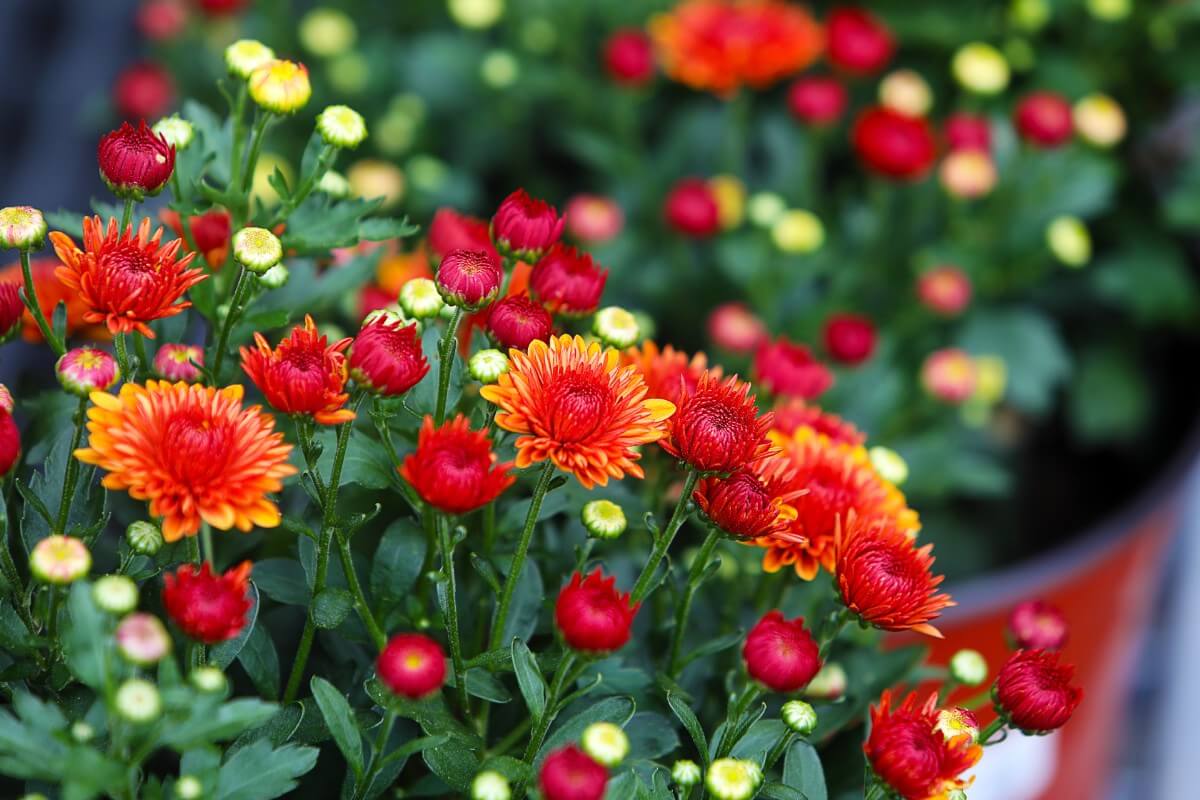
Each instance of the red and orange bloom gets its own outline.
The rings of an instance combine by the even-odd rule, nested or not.
[[[668,344],[661,349],[652,340],[645,340],[640,347],[627,348],[622,355],[622,363],[635,367],[646,385],[648,397],[664,399],[678,406],[684,397],[694,391],[702,376],[707,373],[718,379],[722,373],[721,366],[708,367],[706,354],[698,352],[690,358],[682,351],[677,350]]]
[[[521,259],[534,260],[551,247],[560,238],[565,222],[554,207],[541,199],[532,197],[522,188],[518,188],[502,201],[490,222],[490,231],[493,242],[500,251]]]
[[[248,581],[252,567],[251,562],[245,561],[220,575],[213,574],[211,564],[205,563],[198,568],[192,564],[184,564],[173,574],[165,574],[162,601],[167,614],[189,638],[207,644],[214,644],[236,637],[245,626],[247,613],[252,604],[248,594]]]
[[[612,652],[621,648],[629,640],[633,622],[641,603],[632,603],[629,592],[623,594],[616,589],[614,577],[605,578],[599,566],[585,577],[579,572],[574,573],[569,583],[561,589],[555,604],[555,622],[564,640],[574,650],[598,654]]]
[[[1046,733],[1061,727],[1067,723],[1082,699],[1083,690],[1072,683],[1075,671],[1073,665],[1060,663],[1059,653],[1041,650],[1019,650],[1012,655],[999,671],[993,690],[997,711],[1005,721],[1026,733]]]
[[[105,340],[110,338],[106,328],[85,322],[84,316],[88,309],[79,293],[62,284],[54,275],[59,263],[56,258],[48,257],[31,260],[31,273],[38,304],[47,320],[52,319],[56,307],[62,302],[66,310],[67,336],[81,335],[90,340]],[[44,340],[32,314],[22,306],[23,312],[20,334],[25,341],[38,344]],[[20,263],[13,263],[0,269],[0,283],[10,283],[16,286],[24,285]]]
[[[194,254],[178,258],[182,240],[176,239],[165,245],[159,245],[164,231],[160,228],[150,235],[150,219],[144,219],[135,231],[131,225],[120,233],[116,219],[110,219],[105,229],[99,216],[83,218],[83,250],[78,249],[70,237],[58,231],[50,233],[50,239],[62,265],[54,273],[65,286],[77,292],[85,304],[84,321],[105,324],[112,334],[137,332],[148,338],[155,338],[148,324],[158,319],[174,316],[191,306],[190,302],[181,299],[186,291],[207,277],[201,269],[189,269]]]
[[[926,119],[879,106],[866,109],[856,120],[851,134],[853,146],[859,158],[872,172],[885,177],[898,180],[915,180],[924,176],[932,167],[936,158],[936,145],[932,128]]]
[[[665,72],[669,77],[694,89],[728,97],[743,86],[763,88],[812,64],[823,50],[823,35],[820,25],[801,7],[778,0],[683,0],[672,11],[655,16],[650,22],[649,30]]]
[[[257,407],[242,408],[243,390],[240,385],[219,388],[148,380],[145,385],[124,384],[117,396],[95,391],[88,414],[89,447],[74,451],[79,460],[107,471],[101,485],[110,490],[126,490],[137,500],[149,500],[151,514],[162,519],[163,536],[168,542],[198,533],[202,520],[221,530],[277,527],[281,518],[278,508],[266,495],[282,490],[282,479],[297,472],[287,459],[292,448],[274,428],[274,418]]]
[[[695,390],[682,397],[670,422],[669,436],[659,441],[664,450],[700,472],[728,472],[741,468],[766,455],[770,448],[767,433],[771,425],[771,414],[759,416],[754,396],[750,394],[751,386],[734,376],[724,380],[705,373],[700,379]]]
[[[863,445],[867,437],[851,423],[834,414],[824,411],[816,405],[809,404],[799,398],[789,398],[778,401],[773,410],[773,438],[782,443],[793,436],[798,429],[805,427],[835,443],[843,444],[853,448]]]
[[[726,478],[706,477],[700,480],[692,497],[709,521],[728,534],[739,539],[751,540],[760,537],[785,534],[797,515],[793,502],[806,491],[795,486],[792,469],[786,460],[777,456],[770,456],[755,461]]]
[[[967,732],[947,737],[938,725],[937,695],[930,695],[924,703],[919,703],[915,693],[909,695],[895,708],[891,708],[892,698],[891,690],[884,690],[878,705],[870,709],[871,731],[863,749],[875,775],[904,800],[943,800],[952,790],[965,788],[971,781],[960,776],[978,762],[982,755],[982,749]]]
[[[125,121],[121,127],[104,135],[99,141],[97,157],[101,176],[106,184],[117,196],[137,198],[158,193],[170,178],[175,166],[176,148],[167,142],[165,137],[152,131],[143,118],[136,128]]]
[[[836,583],[843,603],[863,621],[883,630],[896,631],[911,630],[942,639],[941,633],[930,624],[945,608],[955,605],[948,594],[937,592],[945,576],[933,576],[932,544],[916,547],[910,532],[900,529],[889,519],[861,519],[851,512],[840,525],[836,538]]]
[[[256,331],[254,348],[244,347],[240,348],[243,369],[264,395],[269,405],[282,413],[309,415],[319,424],[330,425],[343,423],[355,419],[355,412],[344,407],[349,397],[344,390],[347,374],[345,351],[354,340],[346,338],[330,345],[325,335],[319,333],[311,316],[306,315],[304,325],[293,328],[291,335],[272,350],[264,337]]]
[[[641,455],[633,448],[662,439],[675,406],[667,400],[647,399],[644,381],[632,367],[620,367],[618,351],[602,349],[598,343],[587,344],[581,337],[565,335],[553,338],[549,342],[533,341],[527,351],[510,350],[510,370],[495,384],[481,388],[481,396],[500,407],[495,418],[497,426],[522,435],[516,441],[518,468],[549,459],[560,469],[574,474],[585,488],[607,484],[608,478],[621,479],[627,474],[640,478],[645,474],[636,462]]]
[[[776,395],[809,399],[819,396],[832,386],[833,376],[829,369],[814,357],[807,346],[794,343],[783,336],[774,341],[762,343],[755,354],[753,368],[756,382],[770,393]]]
[[[486,330],[493,341],[501,347],[508,348],[527,349],[533,341],[544,341],[550,337],[553,326],[552,315],[540,304],[523,294],[514,294],[501,299],[488,310],[486,318]]]
[[[196,249],[214,272],[222,267],[227,257],[231,236],[231,217],[229,212],[223,209],[213,209],[202,214],[187,217],[187,230]],[[180,213],[165,208],[159,215],[161,220],[170,227],[179,238],[188,241]]]
[[[962,404],[974,394],[978,381],[978,370],[976,362],[968,353],[958,348],[944,348],[928,355],[922,365],[920,379],[923,386],[931,395],[944,402],[951,404]]]
[[[608,271],[595,264],[590,254],[557,242],[535,264],[530,277],[530,288],[539,301],[552,313],[570,315],[583,315],[595,311],[599,304],[608,276]]]
[[[920,275],[917,282],[917,296],[922,305],[940,315],[948,317],[956,316],[964,311],[971,301],[972,285],[969,278],[963,270],[953,265],[942,265],[931,268]]]
[[[365,324],[354,339],[349,362],[350,375],[362,386],[374,392],[387,396],[395,396],[407,392],[427,374],[430,368],[424,354],[416,323],[406,321],[386,312],[382,312]]]
[[[734,353],[752,353],[767,337],[766,327],[762,320],[743,304],[736,302],[729,302],[719,306],[710,313],[707,322],[707,329],[710,339],[719,347]]]
[[[463,514],[489,504],[516,480],[511,472],[512,462],[498,463],[486,432],[470,430],[468,419],[461,414],[435,428],[432,416],[426,415],[419,433],[416,450],[405,459],[399,471],[427,504],[451,514]]]
[[[443,207],[436,211],[430,223],[427,236],[427,245],[433,256],[438,262],[454,250],[483,250],[496,253],[490,237],[488,221],[460,213],[450,208]]]

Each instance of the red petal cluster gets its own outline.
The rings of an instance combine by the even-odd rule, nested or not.
[[[792,470],[785,458],[767,457],[756,461],[726,478],[706,477],[700,481],[693,496],[698,506],[713,524],[735,538],[750,539],[784,532],[796,517],[796,509],[790,504],[807,490],[794,487]]]
[[[1063,613],[1056,607],[1042,600],[1035,599],[1021,602],[1011,612],[1008,623],[1008,631],[1015,646],[1020,649],[1059,650],[1066,644],[1069,632],[1067,621]]]
[[[399,472],[410,483],[425,502],[446,513],[463,514],[490,503],[516,480],[511,472],[512,462],[498,463],[486,432],[470,430],[468,419],[461,414],[435,428],[432,416],[426,416],[419,433],[417,449],[406,458]]]
[[[0,341],[4,340],[18,328],[25,310],[24,305],[20,297],[18,284],[6,281],[0,281]]]
[[[210,268],[215,271],[222,267],[227,257],[231,234],[231,217],[228,211],[221,209],[213,209],[199,215],[189,216],[187,222],[191,236],[191,240]],[[176,236],[186,241],[182,219],[178,213],[165,208],[160,214],[160,218],[175,232]]]
[[[498,255],[491,249],[453,250],[443,258],[437,270],[436,281],[438,290],[447,303],[473,311],[491,302],[498,294],[504,275]]]
[[[655,70],[655,59],[651,40],[643,31],[636,29],[617,30],[609,37],[604,46],[603,57],[605,68],[613,81],[624,86],[642,86],[653,78]]]
[[[951,151],[964,150],[991,152],[991,134],[989,122],[986,117],[965,112],[958,112],[948,117],[944,124],[944,136]]]
[[[704,472],[730,472],[745,466],[766,454],[770,447],[766,434],[772,424],[770,413],[760,416],[749,384],[741,381],[735,375],[722,382],[717,375],[706,374],[701,377],[695,390],[682,397],[670,422],[669,435],[659,442],[663,448],[695,469]]]
[[[97,157],[101,176],[113,192],[119,196],[134,196],[157,193],[168,181],[174,169],[176,153],[173,145],[168,144],[165,138],[154,133],[143,119],[136,128],[125,121],[119,128],[104,135],[99,141]]]
[[[823,126],[833,124],[839,120],[847,107],[849,99],[847,90],[844,84],[835,78],[826,76],[805,76],[795,81],[789,89],[787,97],[788,107],[793,116],[800,121],[810,125]]]
[[[555,608],[555,618],[557,626],[567,644],[573,649],[589,653],[608,653],[620,649],[630,638],[631,626],[641,604],[631,604],[630,595],[617,592],[614,576],[606,578],[598,567],[584,578],[580,572],[575,572],[570,581],[559,593]]]
[[[807,428],[835,443],[845,444],[851,447],[859,447],[865,443],[866,435],[860,431],[851,423],[836,415],[823,411],[820,407],[806,403],[801,398],[788,398],[778,401],[773,410],[773,431],[777,431],[785,437],[793,437],[798,429]]]
[[[408,323],[382,315],[364,325],[354,339],[349,359],[349,372],[355,381],[374,392],[388,396],[401,395],[420,382],[430,369],[424,354],[416,323]]]
[[[426,243],[436,259],[440,260],[455,250],[485,250],[494,254],[496,251],[491,241],[487,221],[460,213],[450,208],[439,208],[435,213],[430,223]]]
[[[21,451],[20,433],[8,410],[0,407],[0,478],[6,476],[18,459]]]
[[[853,147],[861,160],[872,171],[885,177],[902,180],[912,180],[922,178],[934,164],[936,157],[936,145],[931,127],[925,119],[908,115],[892,109],[880,106],[867,109],[858,117],[851,134]]]
[[[884,68],[893,56],[896,46],[892,33],[878,18],[861,8],[837,8],[830,13],[826,22],[827,57],[831,65],[847,72],[861,75],[877,73]]]
[[[1019,650],[1012,655],[999,671],[993,690],[993,694],[1000,712],[1011,724],[1027,733],[1045,733],[1061,727],[1067,723],[1082,699],[1083,689],[1073,685],[1074,669],[1073,665],[1060,663],[1058,653],[1042,650]]]
[[[730,302],[718,306],[710,313],[707,323],[708,336],[718,347],[734,353],[752,353],[767,337],[766,327],[762,320],[742,303]]]
[[[252,566],[248,560],[220,575],[213,574],[210,564],[206,562],[198,568],[192,564],[183,564],[172,574],[165,574],[162,598],[166,613],[188,637],[206,644],[214,644],[237,636],[244,627],[251,602],[248,593],[248,581]]]
[[[1065,143],[1071,138],[1073,131],[1072,108],[1065,98],[1056,93],[1048,91],[1037,91],[1025,95],[1019,102],[1014,113],[1015,126],[1022,137],[1032,144],[1041,147],[1050,148],[1057,147]]]
[[[553,327],[553,320],[549,312],[542,306],[525,295],[511,295],[501,300],[491,307],[487,317],[487,332],[501,348],[527,349],[532,342],[549,340]]]
[[[787,621],[779,610],[771,610],[749,632],[743,647],[742,656],[750,677],[776,692],[785,693],[796,692],[808,684],[821,668],[822,662],[817,644],[801,618]]]
[[[860,315],[848,314],[835,314],[826,320],[823,330],[823,334],[826,351],[837,362],[848,365],[858,365],[869,359],[875,348],[877,336],[875,326],[869,318]]]
[[[240,348],[243,369],[273,408],[283,413],[311,415],[318,424],[332,425],[355,419],[355,413],[343,407],[350,396],[344,391],[347,374],[345,351],[353,340],[346,338],[330,345],[325,335],[319,333],[311,316],[306,315],[304,325],[293,328],[291,335],[272,350],[264,337],[255,332],[255,348],[245,347]]]
[[[953,790],[963,788],[968,784],[960,776],[978,762],[982,754],[982,747],[973,743],[971,735],[965,733],[947,738],[938,727],[937,697],[931,694],[924,703],[918,704],[915,693],[909,695],[896,708],[891,708],[891,691],[885,689],[878,704],[870,709],[871,724],[870,733],[863,749],[874,773],[904,800],[928,800],[944,797]]]
[[[803,398],[814,398],[828,390],[833,382],[833,376],[827,367],[815,359],[807,346],[794,343],[783,336],[772,342],[764,342],[756,351],[753,367],[756,382],[772,394]]]
[[[664,399],[678,405],[685,396],[694,392],[703,375],[708,374],[718,378],[722,373],[720,365],[708,369],[706,354],[698,352],[689,359],[687,354],[674,348],[668,344],[660,350],[657,344],[650,340],[645,340],[640,347],[629,348],[622,353],[621,365],[634,365],[646,385],[646,397]]]
[[[114,84],[112,92],[114,105],[120,117],[128,119],[156,119],[166,114],[175,101],[175,86],[167,70],[156,64],[147,62],[132,65],[119,74]]]
[[[501,249],[523,258],[535,258],[544,252],[560,238],[564,225],[555,208],[545,201],[532,197],[520,187],[501,202],[491,221],[491,235],[496,245]]]
[[[674,185],[664,201],[664,215],[669,225],[679,233],[696,238],[703,238],[715,234],[720,228],[720,214],[716,197],[706,181],[699,178],[684,178]]]
[[[412,699],[419,699],[437,692],[445,682],[446,672],[444,652],[438,643],[425,635],[411,633],[394,635],[381,652],[377,660],[376,669],[378,678],[393,693]]]
[[[608,777],[607,770],[578,747],[572,744],[550,753],[543,762],[539,776],[539,784],[544,800],[601,800],[604,796]]]
[[[599,304],[609,272],[595,264],[591,255],[558,242],[538,260],[531,273],[530,287],[534,296],[553,314],[582,315],[595,311]]]

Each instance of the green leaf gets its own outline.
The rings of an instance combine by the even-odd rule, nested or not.
[[[210,650],[209,659],[210,663],[224,670],[230,665],[242,650],[255,627],[259,611],[260,601],[257,586],[252,578],[249,593],[251,602],[251,606],[246,615],[246,622],[238,635],[215,646]]]
[[[1146,380],[1138,366],[1124,354],[1113,348],[1093,347],[1083,354],[1070,388],[1068,408],[1072,430],[1084,442],[1093,444],[1133,439],[1143,428],[1152,407],[1146,384]]]
[[[336,744],[356,776],[361,779],[364,767],[361,736],[354,716],[354,712],[343,694],[327,681],[319,676],[313,676],[310,682],[310,688],[325,720],[327,726]]]
[[[397,519],[388,526],[381,539],[372,561],[370,577],[371,592],[375,602],[386,608],[401,604],[417,581],[426,555],[427,541],[414,522],[408,519]]]
[[[57,230],[65,233],[77,240],[81,240],[83,235],[82,224],[84,213],[71,211],[64,209],[50,212],[45,212],[43,216],[50,230]]]
[[[535,561],[527,560],[515,588],[502,641],[508,641],[513,638],[527,639],[533,635],[545,596],[544,586],[539,567]]]
[[[10,603],[3,601],[0,605],[0,649],[4,650],[13,655],[26,655],[34,651],[39,645],[38,637],[28,630],[24,622]],[[0,505],[0,513],[3,513],[2,503]],[[7,541],[1,538],[0,541]]]
[[[760,796],[770,798],[777,800],[809,800],[808,795],[798,790],[786,785],[780,783],[772,782],[764,785],[760,791]]]
[[[511,695],[500,680],[484,669],[479,668],[467,669],[466,676],[466,687],[468,694],[485,699],[493,703],[506,703],[511,701]],[[456,686],[452,674],[448,674],[447,679],[447,686]]]
[[[994,355],[1004,359],[1008,374],[1006,396],[1015,406],[1032,413],[1045,413],[1052,407],[1057,389],[1069,377],[1071,365],[1069,354],[1052,320],[1039,312],[1028,309],[991,309],[978,311],[969,318],[959,344],[973,356]]]
[[[423,759],[432,772],[453,789],[459,792],[467,792],[474,776],[479,768],[479,761],[476,742],[458,737],[453,737],[446,743],[423,751]]]
[[[760,719],[751,726],[732,749],[731,755],[736,758],[748,759],[763,763],[768,752],[787,732],[786,726],[779,719]]]
[[[677,695],[668,693],[667,702],[672,711],[682,724],[689,734],[698,753],[703,762],[703,766],[707,768],[709,761],[709,748],[706,735],[702,726],[692,709]]]
[[[541,719],[546,710],[546,685],[535,657],[524,642],[519,639],[514,639],[512,645],[512,660],[519,688],[531,715],[535,722]]]
[[[636,712],[624,728],[630,742],[630,751],[637,754],[640,759],[652,760],[666,755],[677,749],[680,743],[675,728],[668,718],[656,712],[648,711]]]
[[[287,605],[307,605],[310,598],[310,591],[302,568],[294,558],[271,558],[256,562],[253,567],[253,581],[260,591],[277,602]]]
[[[633,717],[637,705],[631,697],[610,697],[593,704],[566,720],[558,724],[543,744],[535,760],[535,767],[539,766],[542,759],[549,753],[568,743],[577,741],[588,726],[596,722],[610,722],[622,727]]]
[[[278,697],[280,686],[280,671],[277,651],[269,632],[265,625],[256,625],[237,656],[239,662],[260,694],[267,699],[274,699]]]
[[[377,218],[363,219],[359,224],[358,232],[360,240],[373,241],[384,241],[411,236],[419,231],[419,227],[413,224],[406,218]]]
[[[315,765],[319,752],[317,748],[288,745],[275,749],[266,740],[260,739],[237,751],[221,766],[215,800],[268,800],[282,796],[296,788],[298,778],[311,770]]]
[[[827,800],[828,796],[821,759],[814,747],[808,741],[798,740],[791,745],[785,755],[783,771],[783,783],[800,791],[809,800]]]
[[[338,627],[348,616],[353,607],[353,597],[347,590],[336,587],[326,587],[314,599],[311,612],[314,623],[320,628],[330,629]]]
[[[95,690],[102,691],[110,679],[108,671],[108,647],[112,629],[111,620],[96,607],[93,601],[90,582],[78,581],[71,586],[67,606],[68,623],[62,638],[67,665],[78,680]]]
[[[334,201],[326,195],[318,193],[309,196],[289,217],[287,230],[282,238],[285,248],[304,254],[311,253],[322,253],[334,248],[352,246],[359,241],[359,226],[362,219],[377,210],[382,203],[382,197],[370,200],[354,199]]]
[[[1104,258],[1089,269],[1088,273],[1096,290],[1108,304],[1127,311],[1141,324],[1186,323],[1196,318],[1200,297],[1196,279],[1180,248],[1173,241],[1153,239],[1135,239],[1130,245]]]
[[[214,709],[199,706],[186,718],[165,727],[161,736],[162,743],[181,752],[203,744],[231,739],[273,717],[279,706],[253,698],[239,698],[219,705]]]
[[[186,100],[182,108],[182,116],[193,124],[199,139],[196,146],[209,161],[207,171],[215,180],[222,184],[227,184],[230,178],[231,131],[220,117],[209,108],[193,100]]]

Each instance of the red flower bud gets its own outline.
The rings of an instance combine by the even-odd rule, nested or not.
[[[1065,616],[1058,608],[1042,600],[1035,599],[1020,603],[1011,612],[1008,623],[1008,632],[1016,648],[1023,649],[1054,650],[1061,649],[1067,642],[1069,630]]]
[[[959,112],[950,116],[946,121],[944,127],[945,137],[951,151],[964,150],[977,150],[991,152],[991,135],[989,121],[984,117],[963,112]]]
[[[935,141],[929,123],[923,118],[910,116],[885,107],[872,107],[863,112],[856,121],[852,133],[853,146],[859,157],[870,170],[889,178],[911,180],[923,177],[933,165],[936,157]]]
[[[0,281],[0,342],[5,341],[9,335],[13,333],[19,328],[25,308],[19,294],[20,288],[18,284],[6,281]]]
[[[807,346],[793,343],[783,336],[774,341],[762,343],[755,355],[753,368],[757,383],[773,394],[808,399],[816,397],[829,389],[833,382],[833,377],[827,367],[815,359]]]
[[[775,692],[788,693],[800,690],[810,682],[820,669],[822,662],[817,644],[805,626],[803,618],[787,621],[779,610],[771,610],[748,633],[742,653],[747,670],[752,678]]]
[[[750,353],[762,342],[766,339],[767,332],[764,323],[743,304],[735,302],[721,304],[710,313],[707,323],[708,335],[717,346],[734,353]]]
[[[556,624],[568,646],[576,650],[591,653],[609,653],[619,649],[629,640],[632,623],[641,604],[630,604],[630,595],[617,592],[614,577],[605,578],[598,567],[584,578],[576,571],[570,581],[559,593],[555,608]]]
[[[188,637],[206,644],[213,644],[233,638],[243,630],[251,603],[248,594],[248,581],[252,566],[248,560],[220,575],[213,574],[210,564],[205,563],[198,568],[192,564],[184,564],[173,574],[165,574],[162,601],[167,614]]]
[[[426,415],[419,433],[416,450],[405,459],[399,471],[427,504],[451,514],[463,514],[489,504],[516,480],[511,472],[512,462],[498,463],[486,432],[470,430],[468,419],[461,414],[435,428],[432,416]]]
[[[165,138],[155,134],[142,119],[136,128],[125,121],[119,128],[104,135],[99,142],[97,156],[101,176],[110,190],[120,197],[138,197],[157,194],[169,180],[175,166],[175,148],[167,143]]]
[[[507,197],[500,205],[491,221],[491,234],[494,242],[501,251],[512,254],[522,259],[536,259],[560,238],[564,224],[554,207],[542,200],[532,197],[519,188]]]
[[[965,272],[956,266],[944,265],[929,269],[919,276],[917,284],[917,292],[920,302],[929,309],[944,316],[957,316],[969,305],[972,295],[972,285]]]
[[[428,228],[427,243],[435,258],[439,261],[452,251],[459,250],[485,250],[494,253],[495,249],[491,241],[487,221],[466,215],[449,208],[440,208],[434,215]]]
[[[624,214],[620,206],[612,198],[602,195],[580,194],[571,198],[567,205],[564,213],[567,231],[577,240],[589,243],[601,243],[611,240],[620,233],[624,225]]]
[[[848,94],[844,85],[835,78],[824,76],[807,76],[796,80],[789,89],[787,99],[789,110],[796,119],[807,124],[821,126],[827,125],[837,122],[844,112],[848,103]]]
[[[848,314],[838,314],[832,316],[826,321],[823,332],[826,350],[832,358],[840,363],[850,365],[858,365],[869,359],[874,351],[876,340],[876,330],[871,320],[863,316]]]
[[[539,776],[539,784],[544,800],[601,800],[604,796],[608,777],[607,770],[578,747],[572,744],[550,753],[543,762]]]
[[[1069,720],[1082,698],[1083,692],[1081,688],[1071,685],[1074,675],[1073,665],[1059,663],[1059,654],[1042,650],[1019,650],[1013,654],[999,671],[993,690],[998,712],[1014,726],[1028,733],[1045,733],[1061,727]]]
[[[1046,91],[1037,91],[1026,95],[1019,102],[1015,110],[1014,119],[1016,127],[1021,136],[1035,146],[1050,148],[1060,146],[1070,139],[1073,132],[1072,109],[1067,100],[1057,93]]]
[[[353,343],[349,360],[350,375],[355,381],[374,392],[387,396],[401,395],[408,391],[426,375],[430,368],[424,354],[416,323],[408,323],[382,314],[361,328]]]
[[[234,14],[241,10],[246,4],[247,0],[197,0],[201,10],[210,16],[222,16]]]
[[[419,699],[437,692],[445,682],[446,672],[444,652],[439,644],[430,638],[420,634],[397,634],[391,638],[377,659],[376,670],[379,680],[393,693],[412,699]]]
[[[790,489],[793,472],[787,460],[776,458],[763,458],[725,478],[706,476],[699,483],[693,497],[703,513],[712,523],[732,537],[745,540],[785,532],[791,520],[796,519],[796,509],[787,504],[803,493],[803,489]]]
[[[591,313],[598,307],[609,273],[595,264],[590,254],[580,251],[573,247],[558,243],[539,259],[532,271],[530,281],[532,292],[543,305],[554,314],[581,315]]]
[[[511,295],[497,302],[489,311],[487,319],[487,332],[497,345],[504,348],[526,349],[532,341],[548,339],[552,331],[553,320],[549,312],[543,307],[524,295]]]
[[[766,436],[771,424],[771,414],[760,416],[750,386],[735,376],[723,381],[710,373],[704,373],[694,391],[680,396],[676,411],[669,421],[669,435],[659,442],[669,453],[698,470],[708,472],[729,472],[749,464],[764,454],[770,448]]]
[[[887,65],[895,52],[895,42],[890,30],[877,18],[865,10],[857,8],[838,8],[829,13],[826,24],[827,58],[832,65],[847,72],[863,75],[877,73]]]
[[[609,75],[614,82],[628,86],[641,86],[653,78],[655,70],[655,61],[651,39],[640,29],[625,29],[615,32],[606,42],[604,48],[604,63]]]
[[[155,119],[166,114],[175,100],[175,88],[170,76],[161,66],[149,63],[141,63],[129,67],[118,76],[113,88],[113,101],[119,116],[129,119]]]
[[[0,478],[6,476],[18,459],[21,451],[20,433],[8,410],[0,408]],[[1,384],[0,390],[7,391]]]
[[[187,11],[181,0],[146,0],[139,8],[136,14],[136,24],[140,34],[153,41],[165,41],[173,39],[182,32],[187,22]]]
[[[484,250],[453,250],[443,258],[437,271],[436,282],[439,292],[448,304],[458,306],[470,311],[475,311],[491,302],[498,294],[504,275],[500,261],[495,253]]]
[[[706,181],[698,178],[685,178],[676,183],[665,200],[664,213],[668,224],[678,232],[691,237],[701,238],[713,235],[720,229],[720,214],[716,197]]]

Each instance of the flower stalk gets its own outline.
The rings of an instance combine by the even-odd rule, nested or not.
[[[677,606],[674,630],[668,663],[668,674],[673,678],[677,677],[681,667],[680,663],[682,647],[692,603],[711,558],[722,535],[721,531],[714,526],[709,531],[689,571],[688,582],[683,595]]]
[[[657,538],[653,549],[632,591],[631,599],[633,603],[640,603],[650,591],[652,581],[659,565],[667,553],[674,538],[688,516],[691,497],[699,477],[699,471],[690,468],[684,482],[682,493],[674,511],[666,527]]]
[[[495,649],[502,646],[510,604],[527,555],[533,532],[540,514],[541,507],[554,473],[554,465],[552,461],[546,461],[540,474],[532,496],[530,505],[514,556],[500,596],[492,629],[488,649]]]

